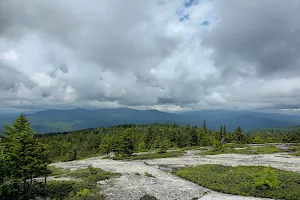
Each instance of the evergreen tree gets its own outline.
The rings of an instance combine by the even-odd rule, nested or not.
[[[207,121],[203,120],[202,129],[203,129],[205,133],[207,133],[207,129],[206,122]]]
[[[227,134],[226,127],[224,124],[223,129],[223,135],[226,135]]]
[[[162,142],[158,153],[166,153],[170,142],[168,139],[164,139]]]
[[[222,134],[223,134],[223,126],[221,124],[219,132]]]
[[[253,142],[255,144],[262,144],[263,142],[262,138],[262,134],[258,134],[258,135],[254,137]]]
[[[134,148],[133,138],[132,129],[128,129],[130,128],[124,130],[120,137],[120,144],[118,148],[119,152],[122,156],[131,156],[133,152]]]
[[[194,127],[190,128],[188,132],[189,134],[189,135],[190,143],[189,141],[190,146],[195,146],[199,145],[197,130],[197,127]]]
[[[4,184],[6,176],[7,164],[5,155],[4,150],[4,148],[2,144],[1,143],[1,137],[0,140],[0,193],[1,195],[2,188]]]
[[[154,136],[154,132],[151,126],[150,126],[147,131],[145,138],[145,141],[144,141],[146,145],[147,149],[150,149],[151,148],[153,143],[155,140]]]
[[[242,128],[239,126],[234,130],[233,135],[234,141],[237,143],[242,143],[243,142],[243,138],[244,138],[242,131],[243,132]]]
[[[40,143],[34,136],[37,134],[31,129],[29,121],[22,113],[14,122],[12,126],[6,126],[4,131],[7,135],[3,140],[9,172],[9,175],[12,181],[12,186],[13,184],[16,188],[20,182],[23,181],[22,187],[22,191],[24,198],[30,198],[32,185],[32,180],[34,176],[38,176],[43,171],[47,168],[48,158],[48,153],[46,145]],[[28,189],[27,186],[27,179],[31,180]]]

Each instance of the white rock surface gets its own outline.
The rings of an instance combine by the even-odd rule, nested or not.
[[[194,154],[198,151],[188,151],[184,156],[176,158],[165,158],[141,161],[117,161],[105,159],[99,157],[76,161],[55,163],[50,164],[54,166],[73,170],[81,168],[85,168],[89,165],[109,171],[123,174],[119,177],[99,182],[104,192],[106,199],[111,200],[139,200],[141,196],[147,193],[156,197],[161,200],[190,200],[193,198],[197,198],[205,200],[220,200],[257,200],[263,198],[246,197],[242,196],[232,195],[215,192],[186,180],[180,178],[170,173],[171,169],[175,167],[191,166],[205,164],[220,164],[233,166],[242,165],[256,165],[271,166],[276,168],[300,173],[300,157],[295,157],[284,153],[265,155],[248,155],[228,154],[204,156],[198,156]],[[154,178],[145,176],[145,172],[152,174]]]

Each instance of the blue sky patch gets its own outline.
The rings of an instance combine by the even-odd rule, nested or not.
[[[184,5],[186,8],[192,6],[193,5],[197,5],[198,4],[200,0],[184,0]]]
[[[201,26],[207,26],[211,23],[209,22],[205,20],[205,22],[204,20],[201,24]]]
[[[181,22],[189,19],[189,14],[185,14],[179,17],[181,18],[179,19],[180,21]]]

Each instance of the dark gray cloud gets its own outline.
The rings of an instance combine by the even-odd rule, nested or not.
[[[283,77],[290,76],[298,76],[297,72],[300,72],[300,60],[298,54],[300,50],[300,39],[298,36],[300,33],[300,2],[296,0],[283,1],[279,0],[264,0],[242,1],[234,0],[229,2],[223,1],[216,1],[216,9],[220,16],[220,23],[211,31],[205,36],[203,44],[215,50],[214,60],[217,66],[224,67],[224,71],[230,73],[233,67],[237,71],[244,71],[244,76],[255,74],[266,77],[276,74]]]
[[[20,86],[20,84],[23,84],[25,87],[32,88],[35,86],[34,82],[33,82],[24,74],[23,74],[17,70],[0,61],[0,89],[3,90],[7,91],[16,92]]]

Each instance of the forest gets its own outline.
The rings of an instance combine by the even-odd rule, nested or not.
[[[149,125],[136,125],[132,124],[116,126],[107,128],[97,128],[81,130],[71,132],[42,134],[35,133],[30,126],[28,118],[21,114],[13,123],[11,126],[5,126],[0,138],[0,197],[9,197],[5,199],[29,199],[34,195],[33,179],[36,177],[44,177],[44,185],[40,187],[47,188],[47,177],[51,172],[48,168],[48,163],[59,161],[68,161],[86,158],[114,152],[121,160],[131,156],[135,152],[142,152],[150,150],[155,150],[159,153],[165,153],[168,149],[191,148],[195,146],[210,146],[217,149],[228,143],[244,144],[279,143],[300,143],[300,130],[287,134],[276,133],[274,129],[266,133],[259,132],[251,134],[250,133],[244,134],[242,128],[238,126],[233,132],[228,132],[225,125],[220,125],[219,130],[209,130],[206,125],[206,121],[204,120],[201,127],[187,125],[181,126],[175,124],[161,124],[157,123]]]
[[[134,152],[141,152],[153,149],[161,149],[178,148],[198,146],[210,146],[219,147],[224,144],[229,143],[243,144],[282,143],[300,143],[300,129],[292,133],[286,134],[276,133],[273,128],[270,132],[257,132],[244,134],[242,128],[238,126],[233,132],[228,132],[225,125],[220,125],[219,130],[209,130],[206,125],[206,121],[204,120],[201,127],[187,125],[181,126],[175,124],[161,124],[157,123],[149,125],[136,125],[132,124],[116,126],[107,128],[97,128],[74,131],[75,132],[54,133],[38,135],[38,140],[42,143],[50,146],[50,159],[53,161],[69,161],[114,152],[127,156]]]

